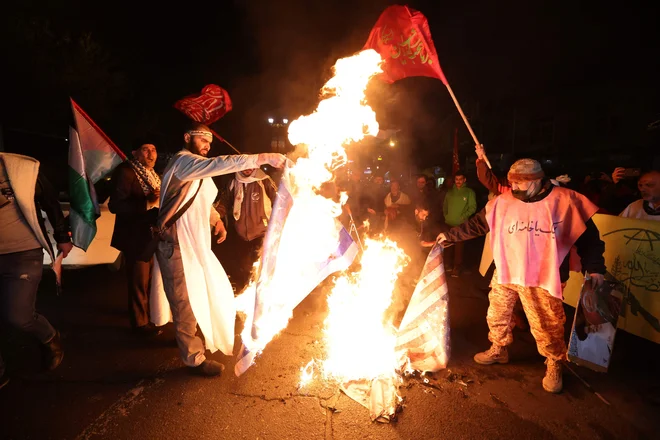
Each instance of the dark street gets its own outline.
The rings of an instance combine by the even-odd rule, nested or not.
[[[592,388],[593,392],[567,371],[564,376],[564,392],[556,396],[541,389],[544,365],[528,332],[516,331],[510,365],[480,366],[471,361],[474,353],[487,347],[486,296],[483,279],[475,271],[458,278],[449,278],[452,355],[448,369],[429,376],[428,384],[415,377],[406,379],[400,390],[404,406],[396,421],[386,425],[370,422],[368,410],[340,392],[335,384],[321,383],[318,378],[303,389],[298,389],[301,367],[324,354],[321,330],[326,311],[324,291],[319,288],[298,307],[287,329],[271,343],[244,376],[236,378],[232,372],[235,359],[217,354],[211,356],[228,367],[219,380],[189,376],[179,359],[170,323],[156,340],[138,340],[130,333],[125,315],[124,276],[101,266],[64,272],[65,292],[58,298],[50,289],[53,274],[46,270],[40,293],[39,308],[62,332],[65,345],[64,363],[52,373],[37,372],[38,354],[35,342],[14,333],[4,349],[13,380],[0,392],[2,439],[108,439],[151,438],[277,439],[294,438],[317,439],[564,438],[585,439],[654,438],[660,425],[657,416],[659,346],[621,331],[618,335],[610,371],[607,375],[571,366]],[[610,405],[599,399],[593,391],[598,392]],[[570,322],[573,309],[567,307]]]

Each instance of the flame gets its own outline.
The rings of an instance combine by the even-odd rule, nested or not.
[[[298,159],[294,171],[297,183],[317,188],[323,183],[332,180],[332,170],[346,163],[346,153],[344,148],[348,143],[361,141],[366,135],[374,136],[380,131],[375,113],[371,107],[365,104],[365,90],[370,79],[375,75],[382,72],[381,65],[383,60],[375,50],[365,50],[351,57],[338,60],[334,67],[334,76],[324,85],[321,95],[323,99],[312,114],[298,118],[289,125],[288,134],[291,145],[306,145],[308,158]]]
[[[301,378],[298,387],[299,389],[304,387],[308,383],[313,380],[314,376],[314,371],[315,361],[312,359],[306,366],[301,368]]]
[[[288,132],[291,143],[302,148],[304,153],[289,170],[295,188],[290,188],[294,201],[280,237],[276,260],[292,264],[278,264],[277,269],[268,282],[268,296],[277,300],[252,323],[256,286],[253,282],[239,298],[240,308],[247,316],[241,339],[248,349],[258,352],[287,325],[294,307],[303,299],[295,295],[307,295],[314,287],[314,275],[304,271],[297,262],[302,254],[311,261],[325,261],[335,249],[338,241],[337,219],[348,194],[342,193],[338,202],[319,194],[323,184],[334,179],[334,171],[347,162],[346,146],[360,141],[367,135],[375,136],[380,131],[375,113],[365,102],[365,90],[370,79],[381,71],[382,58],[376,51],[368,50],[337,61],[334,67],[334,75],[322,88],[322,100],[315,111],[290,123]],[[367,240],[367,245],[361,260],[361,269],[358,273],[345,274],[338,279],[328,300],[330,312],[325,324],[325,338],[329,342],[326,360],[322,363],[311,360],[301,371],[300,388],[313,379],[315,366],[327,377],[340,379],[369,378],[394,374],[397,362],[394,352],[395,332],[384,319],[384,313],[391,303],[394,284],[408,257],[390,240]]]
[[[396,332],[390,323],[386,321],[385,312],[391,303],[395,284],[408,259],[402,249],[389,239],[367,239],[361,261],[361,269],[356,273],[346,274],[336,280],[335,286],[328,299],[329,313],[325,322],[325,336],[327,344],[327,357],[323,364],[324,377],[333,377],[343,382],[351,380],[375,378],[381,376],[394,376],[399,363],[395,352]]]

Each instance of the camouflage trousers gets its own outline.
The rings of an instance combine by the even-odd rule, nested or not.
[[[543,356],[552,360],[564,360],[566,356],[566,346],[564,340],[564,326],[566,319],[561,299],[553,296],[546,290],[539,287],[526,287],[514,284],[497,284],[497,272],[493,276],[489,298],[490,303],[487,314],[487,320],[489,328],[489,340],[494,344],[501,346],[507,346],[513,342],[513,336],[511,323],[515,305],[519,297],[530,326],[531,332],[536,341],[538,352]]]

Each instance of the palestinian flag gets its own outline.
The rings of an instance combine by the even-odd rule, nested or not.
[[[70,127],[69,146],[69,187],[70,207],[69,220],[72,233],[72,241],[74,245],[86,251],[96,234],[96,219],[101,215],[93,185],[109,173],[127,157],[71,98],[71,102],[76,128]]]

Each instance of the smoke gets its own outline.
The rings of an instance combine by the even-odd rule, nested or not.
[[[321,87],[332,75],[331,69],[337,59],[351,55],[361,50],[374,24],[385,7],[397,2],[382,0],[311,2],[303,0],[286,0],[277,2],[262,0],[234,1],[242,20],[241,26],[248,41],[242,45],[251,48],[250,58],[253,62],[251,73],[233,81],[229,86],[235,110],[219,123],[232,132],[230,136],[246,148],[256,152],[268,149],[272,135],[266,118],[295,120],[299,115],[308,114],[317,107]],[[454,125],[441,123],[453,108],[444,87],[439,81],[425,78],[410,78],[391,85],[373,80],[366,95],[368,102],[376,112],[380,126],[384,129],[398,130],[396,152],[397,174],[406,177],[417,172],[430,164],[436,165],[443,153],[451,153],[451,133]],[[349,155],[370,155],[373,149],[365,141],[359,148],[349,148]]]

